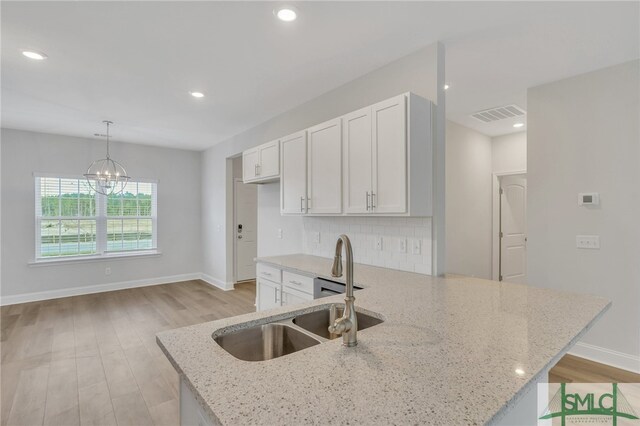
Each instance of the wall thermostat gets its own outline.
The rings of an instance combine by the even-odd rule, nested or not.
[[[597,193],[580,193],[578,196],[578,204],[581,205],[599,205],[599,194]]]

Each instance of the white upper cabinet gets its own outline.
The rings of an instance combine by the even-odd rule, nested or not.
[[[280,182],[281,214],[306,214],[307,208],[307,131],[302,131],[281,139],[281,177]]]
[[[345,213],[360,214],[370,213],[372,184],[372,154],[373,150],[372,141],[371,106],[343,116],[343,163],[344,167],[343,176],[344,207]]]
[[[243,152],[243,181],[246,183],[262,183],[274,181],[278,179],[280,174],[280,141],[276,140],[259,146]]]
[[[308,201],[307,205],[309,214],[340,214],[342,210],[342,142],[341,119],[337,118],[308,129],[307,182]]]
[[[410,93],[406,93],[361,109],[302,131],[281,140],[281,214],[337,215],[432,216],[433,166],[432,162],[433,116],[433,104],[428,100]]]
[[[389,216],[432,216],[432,105],[430,101],[408,93],[381,102],[343,116],[343,138],[344,142],[343,157],[343,186],[345,213],[354,215],[373,214]]]
[[[254,148],[243,152],[242,156],[243,174],[243,179],[244,183],[257,179],[258,175],[259,157],[259,152],[258,148]]]
[[[407,167],[406,110],[405,96],[402,95],[379,103],[372,106],[372,137],[373,159],[372,187],[370,211],[376,213],[407,213],[407,186],[408,182]]]

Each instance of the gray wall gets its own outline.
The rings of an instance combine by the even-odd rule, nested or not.
[[[490,279],[492,263],[492,207],[491,203],[492,195],[492,145],[490,137],[455,123],[448,121],[446,136],[446,269],[448,273],[467,275]]]
[[[527,170],[527,159],[526,155],[527,145],[527,136],[526,132],[518,132],[492,138],[492,169],[494,173],[519,172]]]
[[[13,130],[2,129],[1,149],[2,234],[1,247],[2,259],[1,282],[1,295],[6,296],[128,281],[197,273],[201,271],[200,240],[200,153],[196,152],[113,142],[111,151],[114,158],[122,162],[133,177],[158,179],[158,246],[162,253],[160,257],[119,260],[105,260],[77,263],[29,267],[28,262],[35,257],[35,207],[34,172],[70,174],[82,174],[93,160],[104,157],[105,144],[95,139],[87,139]],[[109,277],[105,275],[105,266],[110,266],[112,273]]]
[[[225,183],[230,175],[230,169],[227,159],[246,149],[283,136],[398,94],[410,91],[436,102],[437,96],[437,45],[431,45],[363,76],[300,106],[282,114],[262,124],[233,137],[205,151],[202,157],[202,197],[203,207],[202,224],[203,246],[203,273],[222,284],[233,282],[231,253],[227,250],[228,242],[233,238],[231,227],[228,218],[232,217],[229,188]],[[284,236],[283,240],[275,243],[291,247],[296,243],[288,238],[301,238],[292,231]],[[259,242],[258,254],[262,256],[261,250],[269,244],[263,238],[271,238],[275,233],[260,232],[263,240]],[[271,216],[269,223],[275,226],[289,219]],[[265,216],[259,212],[259,222],[265,223]],[[260,191],[259,200],[264,200],[264,191]]]
[[[629,355],[592,351],[619,363],[635,358],[635,369],[640,370],[640,144],[639,61],[634,61],[533,88],[528,91],[528,225],[529,229],[528,256],[528,283],[557,289],[600,295],[613,300],[612,308],[584,339],[584,343]],[[582,250],[576,248],[576,234],[600,235],[601,250]],[[579,207],[576,194],[589,191],[600,192],[601,206],[592,208]]]

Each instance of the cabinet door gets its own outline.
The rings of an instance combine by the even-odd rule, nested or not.
[[[281,213],[286,214],[302,214],[306,213],[307,193],[307,187],[306,183],[307,173],[307,154],[306,131],[302,131],[281,140],[281,177],[280,181],[281,189],[280,193],[281,197]]]
[[[269,281],[261,279],[257,280],[258,303],[257,310],[262,311],[270,309],[281,306],[281,285],[269,282]]]
[[[371,108],[367,107],[344,116],[343,120],[344,172],[344,208],[346,213],[361,214],[370,212],[370,195],[372,187],[372,143]]]
[[[282,306],[289,306],[298,304],[313,300],[313,296],[312,295],[284,287],[283,286],[282,295]]]
[[[259,162],[259,150],[256,148],[243,152],[242,161],[243,159],[243,181],[246,182],[254,180],[259,176],[257,174]]]
[[[308,206],[308,213],[319,214],[327,214],[331,213],[338,214],[342,212],[342,165],[341,161],[342,151],[341,118],[338,118],[313,127],[308,129],[308,162],[307,166]]]
[[[260,156],[260,162],[258,167],[259,177],[260,179],[278,176],[280,171],[279,163],[280,161],[279,142],[278,140],[259,146]]]
[[[402,95],[374,105],[372,110],[373,162],[374,166],[373,173],[373,188],[372,205],[374,213],[407,213],[407,162],[406,153],[407,149],[406,126],[406,105],[405,96]]]

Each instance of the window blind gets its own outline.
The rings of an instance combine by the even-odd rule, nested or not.
[[[48,175],[35,175],[36,259],[52,258],[66,256],[98,256],[114,253],[153,250],[157,249],[157,183],[153,181],[129,181],[122,193],[109,196],[95,193],[83,177],[60,177]]]

